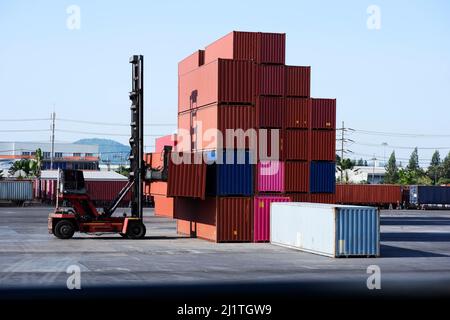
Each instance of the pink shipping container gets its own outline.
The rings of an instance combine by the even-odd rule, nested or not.
[[[215,103],[246,104],[252,104],[254,100],[255,87],[254,83],[255,67],[254,63],[250,61],[243,61],[219,59],[196,69],[179,77],[178,100],[178,112],[180,113],[190,109],[193,109]]]
[[[196,69],[204,64],[204,50],[198,50],[178,63],[178,75],[182,75]]]
[[[254,216],[253,223],[254,221],[253,232],[253,242],[268,242],[270,239],[270,211],[271,203],[276,202],[290,202],[290,198],[283,196],[254,196]]]
[[[170,146],[174,147],[176,146],[177,138],[176,134],[171,134],[173,135],[168,135],[155,139],[155,152],[162,152],[164,148],[164,146]]]
[[[284,192],[284,161],[262,161],[258,162],[257,167],[257,191],[262,192]]]
[[[271,33],[247,32],[234,31],[208,45],[205,50],[205,64],[216,60],[219,58],[241,60],[250,60],[258,63],[285,64],[285,34]]]

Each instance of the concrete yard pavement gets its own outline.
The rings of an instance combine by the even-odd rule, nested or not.
[[[338,281],[352,283],[361,288],[366,288],[368,266],[377,265],[381,270],[382,289],[389,289],[397,286],[408,288],[417,283],[431,291],[438,285],[450,285],[450,211],[382,211],[381,258],[364,258],[334,259],[267,244],[239,243],[217,244],[198,239],[192,239],[177,235],[174,221],[154,216],[151,209],[146,210],[147,237],[143,240],[127,240],[115,235],[77,235],[71,240],[60,240],[47,233],[47,215],[53,209],[48,207],[31,207],[27,208],[1,207],[0,212],[0,289],[15,288],[65,288],[68,275],[66,271],[69,266],[76,265],[81,269],[81,281],[83,288],[100,286],[214,283],[247,282],[259,283],[301,281],[316,282],[324,285],[328,282]]]

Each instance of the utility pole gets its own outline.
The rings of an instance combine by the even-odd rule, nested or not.
[[[55,123],[56,113],[53,111],[51,115],[52,124],[51,125],[52,134],[51,139],[51,152],[50,161],[51,159],[50,169],[53,170],[54,154],[55,132]]]
[[[352,151],[345,148],[345,143],[348,142],[354,143],[354,141],[345,137],[345,132],[350,131],[354,131],[354,129],[349,128],[345,128],[345,125],[343,120],[342,122],[342,126],[341,128],[337,128],[336,131],[341,131],[341,137],[337,139],[336,140],[336,141],[340,141],[340,149],[337,149],[336,152],[340,152],[341,164],[340,176],[341,182],[343,181],[344,173],[342,169],[342,162],[344,158],[345,153],[352,153]]]

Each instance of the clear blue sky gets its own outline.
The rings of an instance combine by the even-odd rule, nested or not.
[[[58,117],[83,120],[128,123],[129,107],[130,68],[127,59],[134,53],[144,54],[146,59],[146,123],[163,123],[176,124],[177,100],[177,61],[232,30],[287,32],[287,64],[312,66],[312,95],[316,97],[335,97],[338,102],[338,123],[344,120],[349,127],[366,130],[450,135],[450,3],[446,1],[360,1],[221,1],[165,1],[18,1],[0,1],[0,119],[48,117],[54,105]],[[382,141],[394,146],[442,147],[443,155],[450,151],[450,137],[405,138],[367,135],[359,133],[351,136],[358,143],[348,147],[358,154],[383,156]],[[49,132],[18,133],[13,136],[1,130],[18,129],[48,129],[49,123],[1,122],[0,140],[49,140]],[[71,130],[128,134],[128,127],[110,127],[58,122],[57,127]],[[74,4],[81,8],[81,30],[69,30],[66,25],[67,7]],[[373,3],[381,8],[381,30],[369,30],[366,25],[367,9]],[[73,141],[90,135],[57,132],[57,140]],[[176,130],[175,126],[147,128],[146,134],[165,134]],[[407,158],[411,150],[396,150],[399,158]],[[422,159],[431,159],[431,150],[421,150]],[[110,137],[126,144],[127,137]],[[145,145],[154,144],[150,136]],[[386,147],[387,154],[393,149]]]

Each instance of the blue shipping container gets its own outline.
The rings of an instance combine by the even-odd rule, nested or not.
[[[380,255],[380,229],[379,210],[374,207],[367,207],[340,205],[309,203],[285,202],[287,203],[271,203],[271,243],[289,247],[312,253],[333,257],[364,257]]]
[[[335,193],[336,182],[335,181],[335,162],[311,162],[310,173],[310,189],[311,193]]]
[[[419,205],[426,204],[431,205],[436,204],[450,204],[450,187],[442,186],[420,186],[416,185],[414,186],[410,186],[410,203],[414,205]]]
[[[336,207],[337,213],[337,225],[336,236],[338,243],[336,250],[336,256],[357,256],[364,255],[379,256],[379,232],[380,226],[378,209],[373,207],[346,207]]]
[[[253,174],[254,168],[251,151],[246,150],[224,150],[221,156],[216,151],[208,152],[207,157],[208,161],[216,161],[216,163],[208,164],[207,171],[207,180],[206,184],[207,188],[207,194],[213,196],[249,196],[253,195]],[[222,159],[221,163],[217,163],[218,157]]]
[[[23,181],[0,181],[0,200],[11,201],[28,201],[32,200],[33,196],[33,188],[32,181],[25,180]]]

